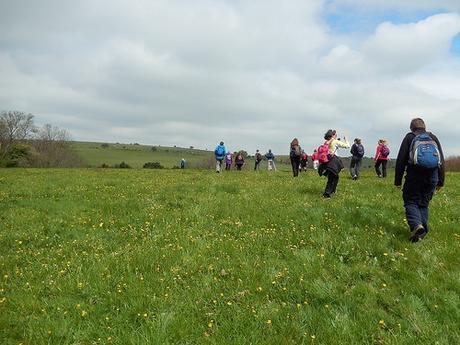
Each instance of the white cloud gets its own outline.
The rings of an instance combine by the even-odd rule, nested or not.
[[[360,136],[369,146],[369,153],[377,137],[389,137],[394,151],[413,114],[422,114],[435,132],[448,133],[442,121],[453,120],[460,110],[457,93],[460,77],[455,59],[448,56],[449,43],[460,28],[460,17],[454,13],[434,15],[416,23],[397,25],[383,22],[372,35],[332,34],[321,17],[326,2],[321,0],[306,1],[294,0],[282,5],[279,1],[201,0],[187,2],[176,0],[96,1],[84,0],[69,2],[45,0],[40,2],[20,0],[0,3],[0,108],[17,109],[35,113],[39,122],[49,122],[68,129],[76,139],[203,147],[211,148],[222,139],[232,148],[263,149],[273,148],[278,153],[285,153],[292,137],[297,136],[308,151],[321,143],[324,131],[333,126],[351,137]],[[359,1],[335,1],[336,6],[359,5]],[[456,144],[447,137],[445,146],[454,148]],[[443,66],[441,71],[433,71],[433,66]]]
[[[378,26],[374,35],[368,39],[364,46],[364,51],[368,57],[375,61],[379,62],[383,70],[408,74],[412,73],[425,66],[437,60],[446,56],[449,50],[451,41],[456,34],[460,31],[460,15],[451,13],[449,14],[438,14],[416,23],[396,25],[388,22],[382,24]]]

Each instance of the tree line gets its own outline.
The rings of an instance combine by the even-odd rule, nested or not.
[[[41,127],[36,126],[34,122],[34,115],[25,113],[20,111],[2,111],[0,114],[0,167],[78,167],[84,165],[78,155],[71,150],[69,143],[71,138],[68,131],[57,127],[50,124],[46,124]]]

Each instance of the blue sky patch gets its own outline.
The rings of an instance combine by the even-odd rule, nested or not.
[[[436,14],[445,13],[447,12],[443,10],[431,11],[419,11],[403,12],[394,10],[362,9],[351,8],[342,8],[337,11],[325,13],[325,19],[332,32],[340,34],[353,33],[370,33],[374,32],[377,26],[384,22],[390,22],[394,24],[414,23]]]
[[[452,42],[450,52],[455,55],[460,56],[460,33],[454,37],[454,38]]]

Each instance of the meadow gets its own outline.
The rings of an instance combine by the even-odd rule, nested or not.
[[[416,244],[409,244],[400,191],[392,186],[392,177],[379,179],[367,172],[361,180],[353,181],[342,173],[337,193],[331,200],[320,197],[326,181],[311,171],[295,179],[287,172],[248,171],[217,174],[205,170],[93,169],[2,169],[0,176],[0,344],[336,344],[460,344],[460,230],[460,174],[448,173],[446,187],[436,194],[431,207],[431,231],[426,239]]]
[[[125,162],[133,168],[142,168],[145,162],[158,162],[166,168],[171,168],[179,165],[182,158],[186,159],[189,166],[196,165],[203,162],[208,158],[213,158],[213,153],[209,151],[189,148],[169,147],[154,146],[134,144],[84,142],[69,141],[71,147],[82,159],[89,167],[100,167],[103,163],[110,166]]]

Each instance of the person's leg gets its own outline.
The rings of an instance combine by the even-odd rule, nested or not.
[[[419,236],[421,239],[425,237],[429,230],[429,226],[428,222],[429,218],[429,204],[434,194],[436,187],[438,183],[438,171],[436,170],[430,174],[426,176],[425,182],[422,194],[421,203],[420,201],[419,207],[421,214],[422,223],[424,227],[425,232]]]
[[[411,231],[412,231],[421,225],[423,226],[422,214],[417,203],[412,201],[413,200],[409,200],[404,203],[406,218],[407,223]]]
[[[387,175],[387,162],[389,161],[385,160],[382,160],[382,176],[385,178]]]
[[[216,159],[216,172],[220,172],[220,161]]]
[[[420,210],[422,224],[424,228],[425,231],[421,234],[419,236],[420,239],[423,239],[427,234],[429,230],[428,224],[429,212],[429,207],[427,206],[419,206],[419,210]]]
[[[356,162],[354,158],[355,157],[352,157],[350,163],[350,165],[349,169],[351,177],[354,178],[356,174],[355,170],[355,166]]]
[[[382,175],[380,168],[381,161],[379,160],[377,160],[375,164],[375,171],[378,177],[381,177]]]
[[[353,157],[351,162],[352,168],[351,170],[352,178],[356,179],[358,176],[358,170],[357,172],[359,160]]]
[[[355,167],[355,174],[356,178],[359,178],[360,176],[360,171],[362,163],[362,159],[358,159],[356,162]]]
[[[292,173],[293,173],[293,177],[296,177],[296,162],[294,158],[290,158]]]
[[[334,175],[333,185],[333,189],[332,193],[336,193],[337,186],[339,181],[339,175],[337,174],[338,175]]]
[[[417,175],[408,174],[406,176],[406,180],[403,187],[403,196],[406,218],[407,223],[411,232],[410,241],[414,243],[427,234],[423,224],[424,222],[424,216],[426,216],[423,204],[422,192],[423,190],[423,185]]]
[[[332,173],[328,172],[327,175],[327,181],[324,193],[323,194],[324,197],[330,197],[333,192],[334,185],[335,179],[335,175]]]

